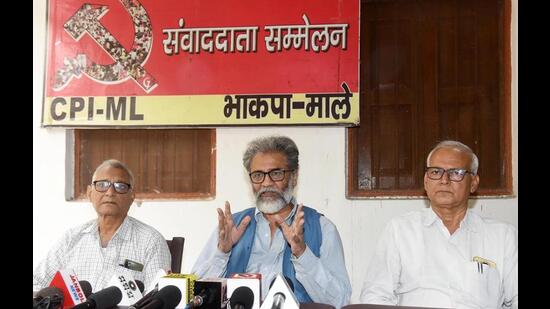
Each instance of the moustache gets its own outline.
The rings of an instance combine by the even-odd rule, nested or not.
[[[278,194],[280,198],[282,198],[284,197],[282,192],[272,187],[264,187],[266,188],[262,188],[255,194],[257,199],[260,198],[261,194],[265,193],[266,192],[272,192]]]

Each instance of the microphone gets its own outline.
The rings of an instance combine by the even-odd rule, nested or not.
[[[143,297],[139,288],[139,285],[130,273],[124,274],[117,274],[113,275],[107,285],[116,287],[120,290],[122,294],[122,299],[117,303],[121,306],[129,306],[136,303],[138,301]]]
[[[197,295],[199,297],[194,297],[189,304],[188,307],[199,307],[211,309],[225,308],[227,303],[227,283],[228,279],[224,278],[208,278],[204,279],[201,279],[194,282],[194,295]]]
[[[227,280],[227,292],[228,298],[232,298],[230,297],[238,287],[248,287],[253,293],[254,299],[251,309],[260,309],[261,291],[261,281],[262,275],[259,273],[235,273],[230,276]]]
[[[128,307],[128,309],[136,309],[143,308],[143,306],[151,301],[153,297],[158,291],[158,284],[157,284],[154,289],[150,291],[134,304]]]
[[[90,295],[90,297],[84,302],[73,307],[73,309],[105,309],[113,307],[117,305],[121,301],[123,296],[121,290],[115,286],[111,286]]]
[[[33,299],[33,309],[55,309],[60,308],[63,301],[63,292],[59,288],[55,287],[46,287],[37,292],[35,297]]]
[[[135,282],[137,285],[140,292],[141,293],[143,293],[145,286],[144,288],[144,284],[143,282],[139,280],[135,280]]]
[[[186,307],[187,308],[194,308],[199,307],[205,304],[206,303],[211,303],[213,295],[211,294],[209,290],[204,289],[202,290],[201,290],[199,294],[194,296],[190,301]]]
[[[56,272],[49,286],[58,288],[62,292],[63,298],[62,308],[70,308],[85,301],[86,299],[85,293],[84,293],[76,275],[73,270],[69,269],[63,269]]]
[[[193,295],[194,295],[193,290],[194,283],[197,278],[196,274],[189,274],[171,273],[159,279],[158,286],[159,290],[167,286],[173,286],[178,288],[181,294],[180,302],[176,305],[176,309],[180,309],[185,308],[186,304],[190,301]]]
[[[233,309],[251,309],[254,302],[254,294],[252,290],[248,287],[245,286],[241,286],[236,289],[231,296],[230,301],[230,308]]]
[[[273,295],[273,304],[271,308],[272,309],[281,309],[283,308],[286,297],[283,293],[279,292],[278,292]],[[294,291],[294,288],[292,280],[284,275],[284,278],[289,287],[291,291]],[[271,289],[277,278],[277,277],[271,282],[270,286],[270,290]]]
[[[272,283],[271,287],[260,309],[299,309],[299,304],[295,296],[292,291],[293,289],[293,284],[291,280],[286,280],[278,273],[275,279]]]
[[[177,304],[181,301],[182,295],[179,289],[175,286],[168,285],[162,288],[153,296],[153,299],[142,307],[144,309],[156,309],[171,308],[175,308]]]
[[[274,294],[273,299],[273,304],[271,309],[282,309],[286,298],[286,296],[280,292],[278,292]]]
[[[88,281],[84,280],[80,280],[78,281],[81,287],[83,293],[86,298],[92,294],[92,289],[91,285]]]

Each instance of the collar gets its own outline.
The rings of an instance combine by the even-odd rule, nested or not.
[[[467,209],[466,213],[464,217],[460,223],[459,228],[463,228],[469,230],[473,232],[477,232],[479,224],[481,220],[479,216],[471,211],[470,209]],[[426,211],[423,212],[422,217],[422,222],[424,226],[430,226],[437,221],[443,222],[442,221],[430,206]]]
[[[129,216],[126,216],[124,220],[117,230],[114,234],[112,238],[113,239],[119,235],[121,235],[117,237],[120,237],[125,240],[129,240],[131,239],[132,229],[132,223]],[[99,235],[98,220],[96,219],[90,222],[91,224],[83,229],[81,233],[88,233],[95,234],[96,237],[99,237]]]

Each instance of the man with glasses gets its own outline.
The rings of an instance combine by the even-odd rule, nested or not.
[[[482,217],[474,211],[468,209],[468,199],[471,193],[475,192],[479,185],[478,158],[468,146],[456,141],[443,141],[435,146],[427,158],[424,180],[424,187],[430,202],[430,208],[411,212],[391,220],[383,232],[372,261],[368,270],[361,295],[361,303],[450,308],[518,308],[518,231],[513,225]]]
[[[330,304],[338,308],[348,303],[351,295],[351,287],[347,273],[341,240],[335,225],[312,208],[297,203],[294,197],[294,189],[297,183],[299,163],[297,146],[289,137],[271,136],[256,139],[249,143],[243,157],[243,164],[248,172],[252,189],[256,198],[256,206],[232,215],[229,202],[225,202],[225,211],[218,208],[218,228],[214,231],[191,271],[201,277],[227,277],[235,273],[262,273],[262,297],[266,296],[272,282],[277,274],[281,273],[292,282],[297,300],[302,303],[313,302]]]
[[[104,289],[115,274],[131,274],[135,279],[144,283],[147,289],[160,269],[170,270],[171,256],[165,239],[157,230],[127,215],[135,197],[133,173],[121,162],[113,159],[105,161],[96,168],[92,178],[92,182],[87,189],[87,195],[97,214],[97,218],[69,230],[49,252],[47,256],[37,267],[33,273],[33,290],[38,290],[48,286],[57,271],[63,269],[73,269],[79,280],[86,280],[90,283],[94,292]]]

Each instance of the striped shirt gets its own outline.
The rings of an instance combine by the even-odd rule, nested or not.
[[[86,280],[90,283],[94,292],[107,288],[109,280],[116,274],[130,274],[135,279],[143,282],[147,291],[151,282],[160,269],[169,270],[171,263],[171,255],[165,239],[159,232],[152,227],[134,218],[127,216],[104,249],[101,245],[97,219],[92,220],[69,230],[64,235],[48,253],[46,258],[41,261],[33,273],[33,292],[48,286],[56,272],[61,269],[73,269],[79,280]],[[142,271],[131,270],[119,265],[124,263],[126,259],[145,265]]]

